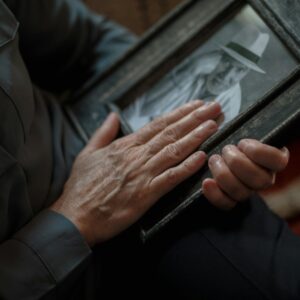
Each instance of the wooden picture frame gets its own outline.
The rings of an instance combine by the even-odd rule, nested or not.
[[[152,29],[130,50],[107,71],[99,76],[96,80],[87,84],[86,88],[81,93],[74,96],[81,100],[66,108],[68,115],[82,137],[86,141],[95,129],[100,126],[104,115],[110,110],[115,110],[121,112],[122,108],[131,103],[141,95],[149,90],[169,72],[198,49],[239,14],[246,6],[251,7],[284,46],[295,63],[288,74],[283,77],[244,111],[238,115],[200,147],[210,155],[220,152],[224,145],[236,143],[242,138],[251,137],[273,145],[280,146],[284,144],[288,135],[300,116],[300,33],[295,28],[295,22],[300,22],[295,19],[289,19],[285,12],[290,10],[300,14],[300,5],[295,1],[290,7],[284,6],[286,1],[272,0],[189,0],[176,8],[172,13],[162,20]],[[187,180],[166,196],[145,215],[140,222],[142,240],[146,241],[177,216],[190,207],[201,197],[201,182],[210,175],[207,166],[193,177]],[[131,130],[126,119],[121,119],[123,134],[129,134]],[[91,121],[89,114],[98,111],[98,116]],[[279,6],[273,5],[278,1]]]

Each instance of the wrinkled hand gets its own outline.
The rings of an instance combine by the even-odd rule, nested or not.
[[[116,114],[111,114],[104,124],[96,133],[88,144],[75,160],[70,177],[66,184],[62,195],[51,207],[51,209],[69,218],[77,227],[83,236],[90,245],[108,240],[127,228],[141,217],[157,200],[181,182],[199,170],[205,162],[206,156],[203,152],[195,151],[203,142],[217,130],[216,118],[221,114],[221,107],[216,103],[205,105],[200,101],[193,101],[161,118],[156,119],[135,133],[114,141],[119,129],[119,122]]]
[[[237,203],[246,199],[255,191],[260,191],[272,185],[275,181],[276,172],[282,171],[287,165],[289,158],[289,153],[287,148],[279,149],[263,144],[256,140],[250,139],[245,139],[240,141],[237,146],[232,145],[228,145],[224,147],[221,155],[212,155],[209,159],[208,164],[212,174],[213,178],[204,180],[202,184],[203,193],[210,202],[217,207],[226,210],[233,208]]]

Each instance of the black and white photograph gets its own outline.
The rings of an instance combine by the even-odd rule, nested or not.
[[[153,86],[124,109],[123,115],[131,127],[135,131],[151,121],[156,117],[173,110],[187,102],[196,99],[200,99],[206,102],[216,101],[220,103],[223,111],[222,126],[230,121],[257,101],[261,97],[291,72],[298,65],[296,61],[274,33],[268,27],[250,6],[246,5],[238,14],[207,41],[175,67]],[[263,80],[264,84],[260,85]]]

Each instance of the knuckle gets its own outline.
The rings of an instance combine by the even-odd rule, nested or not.
[[[169,169],[167,172],[167,182],[171,185],[175,185],[177,182],[178,178],[176,173],[173,169]]]
[[[166,150],[168,157],[172,159],[172,160],[176,160],[180,159],[181,156],[181,152],[179,148],[176,144],[169,144],[166,148]]]
[[[158,118],[151,123],[150,123],[149,127],[149,131],[153,131],[158,132],[162,131],[163,129],[167,127],[167,122],[165,118],[163,117],[158,117]]]
[[[181,118],[185,116],[189,111],[189,107],[183,106],[184,107],[180,107],[178,110],[178,114]]]
[[[205,136],[205,132],[202,126],[199,126],[201,127],[195,129],[193,132],[193,138],[199,141],[202,141],[203,140]]]
[[[231,155],[227,155],[226,162],[229,168],[235,170],[239,168],[242,163],[242,160],[238,155],[234,154],[229,154]]]
[[[217,129],[217,122],[215,120],[211,119],[210,119],[206,121],[206,126],[208,129],[213,130]]]
[[[199,109],[201,110],[197,110],[193,112],[192,117],[198,121],[198,122],[202,122],[204,121],[204,117],[203,110]]]
[[[281,155],[278,163],[278,169],[281,170],[285,169],[286,165],[287,166],[289,159],[287,156],[283,155]]]
[[[256,190],[261,190],[266,188],[272,185],[272,182],[273,180],[271,176],[265,175],[257,176],[257,174],[253,174],[253,176],[251,176],[253,179],[251,185],[252,188]]]
[[[147,158],[151,158],[154,155],[159,151],[160,147],[159,143],[156,141],[154,141],[150,143],[144,145],[143,149],[143,153],[145,153],[145,155]]]
[[[218,172],[214,174],[214,179],[215,179],[218,184],[219,182],[219,184],[227,181],[229,173],[228,175],[228,171],[224,170],[219,170]]]
[[[109,146],[110,151],[114,151],[118,149],[120,145],[120,144],[124,143],[123,139],[122,141],[118,141],[116,140],[112,142]]]
[[[137,146],[143,146],[146,142],[144,138],[140,133],[140,132],[135,133],[137,134],[133,134],[132,141],[132,145]],[[147,129],[144,129],[144,132],[147,132]]]
[[[149,194],[151,194],[151,180],[146,180],[147,183],[143,186],[143,188],[138,189],[136,195],[136,199],[137,199],[136,203],[137,207],[144,206],[146,201],[147,201]]]
[[[117,152],[121,149],[129,149],[133,143],[132,144],[133,136],[130,135],[116,140],[115,140],[109,145],[107,149],[109,149],[110,152]]]
[[[187,172],[185,173],[190,173],[194,171],[195,169],[194,165],[189,161],[187,160],[183,162],[183,166],[185,171]]]
[[[199,140],[202,141],[202,140],[207,138],[213,134],[217,129],[217,125],[215,121],[211,120],[209,120],[202,124],[197,128],[194,131],[194,137]]]
[[[250,143],[246,143],[244,147],[243,148],[243,152],[249,157],[255,157],[260,155],[260,151],[259,147],[255,146],[254,145]]]
[[[177,141],[178,137],[179,139],[178,130],[174,127],[169,127],[164,130],[163,134],[167,139],[168,141],[173,142]]]

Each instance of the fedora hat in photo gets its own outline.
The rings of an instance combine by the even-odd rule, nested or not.
[[[248,67],[253,70],[260,73],[265,73],[265,71],[260,68],[257,64],[264,52],[266,48],[269,41],[269,34],[260,32],[257,28],[253,27],[246,27],[239,32],[226,46],[221,46],[221,49],[229,55],[240,62]]]

